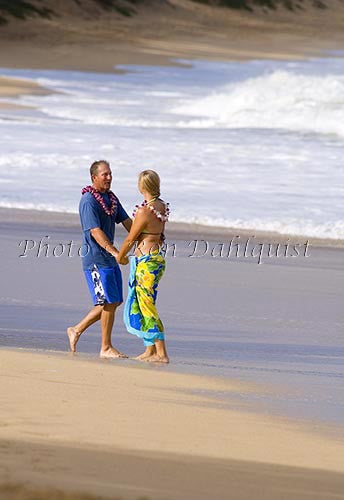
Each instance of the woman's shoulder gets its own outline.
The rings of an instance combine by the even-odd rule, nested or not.
[[[165,222],[168,220],[169,212],[169,204],[160,199],[159,199],[154,202],[154,204],[150,205],[149,208],[152,214],[153,215],[158,218],[161,222]]]
[[[135,217],[139,216],[140,219],[144,219],[149,220],[154,218],[158,218],[162,221],[166,221],[168,217],[169,213],[169,204],[165,202],[165,201],[161,199],[156,199],[153,203],[147,204],[146,203],[139,206],[137,205],[134,210],[133,215]]]
[[[145,217],[150,215],[151,212],[148,206],[139,206],[135,211],[135,216]]]

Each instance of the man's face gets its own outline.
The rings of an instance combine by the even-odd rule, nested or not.
[[[98,171],[97,174],[93,176],[93,186],[98,190],[101,192],[105,192],[109,190],[110,190],[112,179],[112,174],[111,170],[107,165],[103,164],[102,164],[98,167]]]

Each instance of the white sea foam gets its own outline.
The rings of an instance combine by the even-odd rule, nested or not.
[[[98,86],[97,91],[101,90],[105,97],[98,95],[96,101],[94,93],[89,93],[89,87],[85,82],[79,83],[74,81],[64,84],[63,89],[66,95],[51,95],[39,100],[45,103],[41,108],[42,112],[49,116],[90,124],[126,127],[161,128],[240,128],[283,129],[302,132],[312,132],[344,136],[344,77],[336,74],[323,76],[298,74],[284,70],[277,70],[270,73],[225,85],[198,99],[191,96],[186,99],[181,92],[153,91],[143,93],[149,102],[163,99],[171,100],[177,104],[164,119],[158,119],[154,112],[145,116],[128,113],[128,108],[142,107],[142,99],[134,98],[116,97],[112,86]],[[58,80],[38,79],[42,84],[59,86]],[[26,104],[37,103],[37,98],[25,97]],[[182,120],[177,115],[183,115]]]
[[[332,238],[344,238],[344,221],[341,208],[344,190],[344,119],[344,63],[342,59],[328,59],[304,62],[198,63],[192,68],[140,68],[136,71],[121,75],[50,71],[3,70],[4,75],[27,78],[60,92],[45,96],[22,96],[18,102],[37,108],[13,112],[0,110],[0,181],[1,185],[0,206],[76,212],[82,186],[89,183],[88,168],[93,160],[105,156],[111,162],[114,173],[113,187],[129,212],[139,198],[136,188],[137,173],[144,168],[154,168],[161,173],[164,197],[172,204],[172,220],[221,226]]]
[[[344,221],[340,220],[333,222],[321,224],[314,224],[313,220],[301,219],[289,219],[282,222],[278,220],[244,219],[231,219],[204,217],[185,217],[181,216],[177,218],[177,222],[193,223],[208,226],[239,229],[244,229],[252,232],[252,236],[255,236],[255,232],[271,232],[289,235],[320,238],[327,239],[344,239]]]
[[[203,118],[198,120],[192,119],[188,122],[190,127],[252,128],[267,129],[283,129],[295,131],[307,131],[344,136],[344,76],[333,75],[321,76],[316,76],[295,74],[284,70],[279,70],[266,75],[250,78],[243,82],[238,82],[222,87],[209,95],[196,100],[187,101],[172,111],[177,114]],[[185,127],[187,122],[178,122]]]

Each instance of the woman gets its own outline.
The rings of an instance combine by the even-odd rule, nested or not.
[[[143,361],[168,363],[169,359],[166,350],[163,325],[159,317],[156,307],[157,286],[165,270],[165,260],[160,251],[160,246],[164,240],[164,229],[169,213],[168,203],[160,199],[160,179],[157,173],[151,170],[144,170],[139,176],[138,184],[139,190],[144,197],[144,201],[139,208],[138,204],[133,214],[134,220],[130,232],[126,238],[116,258],[119,264],[128,264],[127,254],[137,241],[138,242],[135,254],[130,261],[129,290],[124,312],[124,320],[127,330],[143,339],[146,351],[136,358]]]

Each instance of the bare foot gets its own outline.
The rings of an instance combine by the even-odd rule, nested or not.
[[[73,353],[76,352],[76,345],[78,341],[81,334],[81,333],[76,331],[75,328],[71,327],[68,327],[67,329],[67,333],[69,340],[70,348]]]
[[[146,361],[150,358],[156,356],[156,354],[142,353],[142,354],[134,358],[135,360],[142,361]]]
[[[143,361],[148,357],[151,355],[145,353],[145,352],[133,358],[135,360]]]
[[[115,348],[113,347],[103,350],[100,351],[100,358],[108,358],[106,359],[113,358],[128,358],[128,356],[122,353]]]
[[[169,363],[169,358],[166,356],[159,356],[156,354],[157,355],[153,355],[145,359],[145,361],[149,362],[164,363],[166,364]]]
[[[134,358],[135,360],[144,361],[148,358],[153,356],[156,355],[156,350],[155,346],[148,346],[144,352],[138,356]]]

